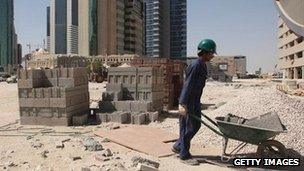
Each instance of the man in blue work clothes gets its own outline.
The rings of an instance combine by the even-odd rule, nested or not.
[[[216,52],[216,44],[213,40],[209,39],[204,39],[199,43],[198,48],[198,59],[190,64],[186,71],[186,79],[183,86],[179,101],[179,110],[180,116],[179,120],[180,128],[180,135],[179,139],[172,148],[172,151],[179,154],[180,159],[188,164],[193,165],[197,165],[199,164],[197,160],[193,159],[189,151],[190,145],[191,140],[201,127],[201,122],[197,120],[189,115],[194,115],[201,118],[201,110],[200,101],[203,90],[207,77],[207,71],[206,62],[210,61],[214,56]]]

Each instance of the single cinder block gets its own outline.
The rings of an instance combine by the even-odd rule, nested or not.
[[[43,92],[43,88],[35,88],[35,98],[44,98]]]
[[[110,121],[108,117],[108,114],[106,113],[97,113],[96,116],[97,122],[105,123]]]
[[[29,98],[19,98],[19,106],[22,107],[33,107],[33,99]]]
[[[119,112],[116,112],[109,114],[108,115],[110,121],[113,122],[124,124],[129,123],[130,121],[130,113],[126,112],[122,112],[118,111]]]
[[[80,114],[72,116],[72,122],[73,126],[81,126],[86,124],[88,120],[88,114],[86,113],[82,114]]]
[[[18,89],[18,97],[21,98],[28,98],[28,89]]]
[[[53,113],[52,108],[36,108],[37,112],[37,116],[42,117],[48,118],[52,118],[53,117]]]
[[[50,98],[50,107],[54,107],[63,108],[68,107],[67,103],[66,98]]]
[[[115,101],[115,109],[118,111],[126,111],[130,112],[131,110],[131,101]]]
[[[60,68],[59,70],[60,74],[59,77],[62,78],[68,78],[69,77],[69,73],[67,72],[69,72],[68,68]]]
[[[131,112],[139,112],[140,111],[139,108],[140,102],[138,101],[131,101],[130,104],[131,108]]]
[[[44,93],[43,91],[44,95],[44,98],[51,98],[52,96],[52,89],[50,86],[49,88],[45,88],[43,89]]]
[[[133,114],[131,117],[131,123],[139,125],[145,124],[146,122],[146,114],[144,113],[140,114]]]
[[[115,110],[115,102],[111,101],[101,101],[99,105],[99,109],[104,112],[110,112]]]
[[[153,111],[153,103],[150,101],[140,101],[139,106],[139,111],[143,111],[144,112],[149,111]]]
[[[154,122],[158,120],[159,118],[159,112],[155,111],[157,112],[149,113],[148,116],[150,122]]]
[[[30,110],[26,107],[20,107],[19,110],[21,118],[23,116],[30,116],[29,111]]]
[[[106,86],[106,91],[108,92],[109,91],[118,92],[122,91],[123,87],[121,83],[117,84],[108,83]]]

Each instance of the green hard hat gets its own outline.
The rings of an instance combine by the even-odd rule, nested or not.
[[[198,46],[198,53],[199,53],[203,50],[209,52],[217,54],[216,53],[216,44],[213,40],[209,39],[205,39],[201,41]]]

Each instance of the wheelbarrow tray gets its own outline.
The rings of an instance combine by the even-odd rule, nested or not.
[[[225,117],[218,117],[220,118],[216,118],[218,125],[220,131],[228,138],[234,139],[240,141],[253,144],[259,144],[281,133],[281,132],[266,129],[262,128],[257,128],[252,126],[248,126],[243,124],[239,124],[230,122],[223,121]]]

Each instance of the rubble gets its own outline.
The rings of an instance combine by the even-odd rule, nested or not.
[[[113,154],[110,149],[107,149],[103,151],[102,156],[106,157],[110,157],[114,155]]]
[[[151,166],[139,163],[137,166],[137,171],[158,171],[158,169]]]
[[[85,148],[85,150],[92,151],[101,151],[103,148],[101,144],[92,137],[86,137],[83,142],[83,144]]]
[[[42,143],[35,141],[37,142],[31,142],[31,145],[32,147],[37,149],[42,147],[44,145]]]
[[[147,159],[143,158],[139,156],[134,156],[134,158],[133,156],[131,160],[133,163],[132,167],[133,165],[133,167],[137,167],[138,164],[143,164],[154,167],[155,168],[159,168],[159,165],[161,165],[157,162]]]

